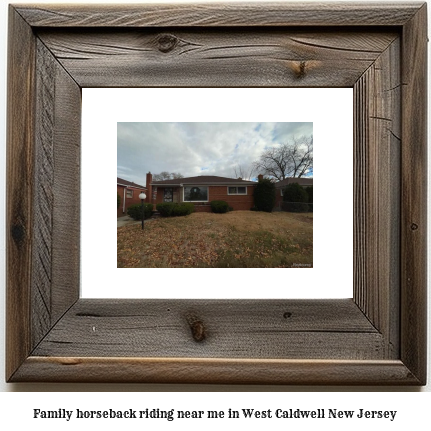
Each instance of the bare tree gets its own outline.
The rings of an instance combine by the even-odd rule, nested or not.
[[[236,178],[240,178],[245,180],[249,180],[252,178],[254,171],[254,167],[252,166],[247,167],[240,164],[237,164],[234,168],[234,177]]]
[[[177,173],[173,172],[171,174],[172,179],[180,179],[185,177],[180,173]]]
[[[166,171],[162,171],[161,173],[153,175],[153,180],[156,181],[161,181],[165,180],[174,179],[184,178],[184,176],[180,173],[176,173],[174,172],[170,173]]]
[[[258,161],[254,162],[254,167],[255,171],[268,176],[273,177],[280,181],[290,177],[294,177],[298,178],[313,172],[313,136],[308,137],[303,137],[299,139],[294,138],[292,142],[288,142],[279,146],[269,148],[263,152]]]

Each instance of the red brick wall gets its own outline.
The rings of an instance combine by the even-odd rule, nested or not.
[[[155,195],[155,203],[153,200],[153,204],[163,203],[164,188],[160,187],[157,187]]]
[[[195,210],[200,212],[205,211],[209,211],[209,202],[213,200],[221,200],[225,201],[235,210],[250,210],[254,205],[254,197],[253,199],[254,186],[247,186],[247,195],[228,195],[228,190],[227,186],[209,186],[208,194],[209,193],[207,205],[201,207],[197,205]],[[157,189],[157,196],[154,204],[162,203],[164,194],[163,192],[164,188],[159,186]],[[179,190],[179,196],[181,202],[183,198],[183,190],[178,188],[173,188],[175,193],[175,189]]]
[[[132,205],[135,204],[141,204],[141,200],[139,199],[139,195],[142,191],[143,192],[148,195],[148,194],[147,190],[143,189],[139,189],[126,187],[117,185],[117,192],[120,196],[120,206],[117,210],[117,217],[124,216],[122,215],[127,215],[127,208]],[[129,198],[127,196],[127,190],[128,190],[132,191],[133,195],[133,197]],[[123,200],[125,195],[125,210],[123,214],[123,211]],[[124,194],[124,189],[126,189],[126,194]]]
[[[147,195],[145,202],[149,203],[153,203],[153,193],[154,193],[152,185],[151,187],[152,180],[152,176],[151,172],[148,172],[146,175],[146,184],[147,190],[148,192],[146,193]]]
[[[254,186],[247,186],[247,195],[228,195],[228,186],[209,186],[209,201],[217,200],[221,200],[225,201],[235,210],[250,210],[254,205],[254,197],[253,199]]]
[[[207,204],[195,205],[195,209],[194,207],[195,212],[211,212],[211,207],[209,203]]]

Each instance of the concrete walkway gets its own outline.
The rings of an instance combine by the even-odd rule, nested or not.
[[[140,221],[136,221],[132,218],[130,216],[126,215],[127,216],[122,216],[117,218],[117,228],[120,227],[132,224],[139,224],[142,222]]]
[[[135,224],[141,224],[142,222],[141,220],[137,221],[130,217],[131,216],[126,215],[126,216],[117,217],[117,228],[128,225]],[[144,222],[145,224],[155,219],[157,217],[154,217],[154,219],[152,218],[144,220]]]

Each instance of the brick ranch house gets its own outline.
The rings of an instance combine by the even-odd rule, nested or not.
[[[309,178],[302,177],[298,178],[287,178],[283,180],[276,183],[275,182],[276,190],[276,198],[275,209],[279,209],[280,208],[280,204],[283,200],[283,189],[288,185],[292,183],[297,183],[301,186],[305,188],[311,186],[313,186],[313,178]]]
[[[250,210],[254,205],[253,191],[257,183],[252,181],[245,181],[240,178],[236,179],[216,176],[199,176],[159,181],[153,181],[150,171],[146,178],[146,184],[148,188],[147,201],[155,205],[165,202],[190,202],[194,203],[196,212],[211,212],[210,202],[214,200],[221,200],[225,201],[235,210]]]
[[[148,188],[134,183],[117,177],[117,194],[120,195],[120,206],[117,210],[117,217],[121,217],[121,216],[126,214],[128,207],[132,205],[141,203],[141,200],[139,198],[139,193],[143,192],[148,195]]]

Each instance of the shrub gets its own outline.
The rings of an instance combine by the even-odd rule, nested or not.
[[[309,201],[309,196],[306,190],[301,186],[297,183],[292,183],[283,188],[283,203],[282,208],[287,211],[296,212],[308,212],[309,210],[308,199]]]
[[[127,210],[127,214],[135,220],[142,220],[142,204],[132,204]],[[146,220],[152,216],[153,204],[149,203],[144,203],[144,214]]]
[[[170,203],[161,203],[156,205],[156,208],[160,215],[164,217],[168,217],[172,215],[172,211],[173,207],[174,204]]]
[[[269,179],[261,179],[256,186],[254,192],[254,205],[257,211],[272,212],[275,204],[276,197],[276,193],[275,184]]]
[[[121,199],[119,194],[117,192],[117,209],[119,209],[121,203]]]
[[[312,186],[308,186],[306,189],[308,196],[308,203],[309,201],[308,210],[309,212],[313,212],[313,188]]]
[[[212,212],[217,213],[224,213],[228,212],[230,207],[229,206],[227,202],[222,200],[215,200],[210,202]]]
[[[178,216],[185,216],[191,214],[194,210],[194,205],[191,203],[159,203],[156,207],[161,216],[165,217]]]
[[[307,186],[309,187],[305,187],[307,188],[305,189],[308,195],[308,201],[309,203],[313,203],[313,187],[311,186]]]
[[[308,202],[308,194],[306,190],[301,186],[297,183],[292,183],[288,185],[283,189],[283,201],[288,202]]]
[[[175,203],[172,211],[172,215],[175,216],[185,216],[190,214],[195,211],[194,210],[194,204],[190,203]]]

